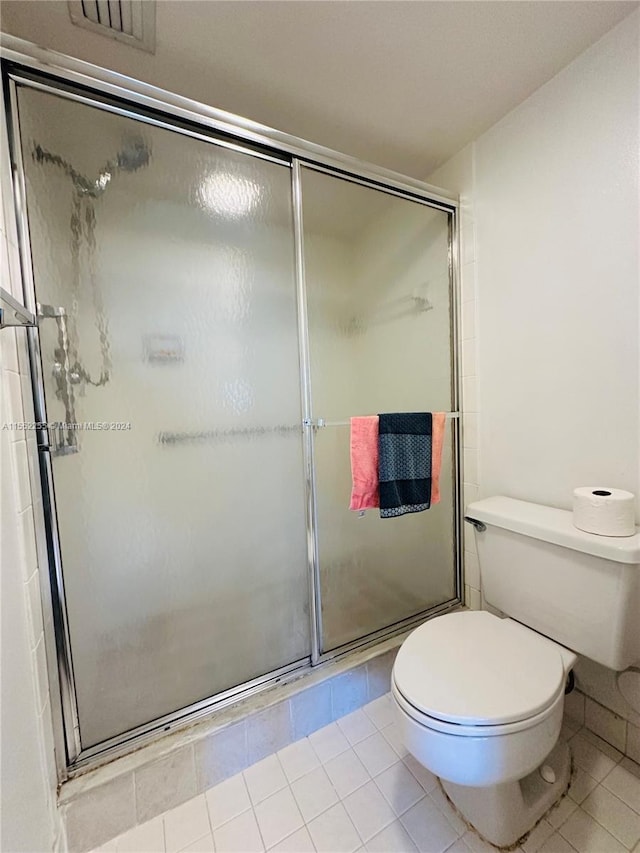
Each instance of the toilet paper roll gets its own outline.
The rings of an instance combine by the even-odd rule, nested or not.
[[[573,493],[573,525],[584,531],[600,535],[611,536],[630,536],[635,534],[635,496],[627,491],[605,487],[577,487]]]

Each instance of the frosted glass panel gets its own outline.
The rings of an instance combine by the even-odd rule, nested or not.
[[[62,437],[64,454],[53,455],[54,481],[82,741],[84,748],[309,655],[307,575],[290,168],[24,87],[19,98],[28,206],[38,302],[65,308],[66,318],[41,320],[41,344],[48,419],[125,425],[116,429],[83,429]]]
[[[304,169],[302,179],[306,270],[314,418],[341,422],[355,415],[410,411],[450,411],[452,402],[450,294],[448,264],[448,214],[425,206],[314,171]],[[451,421],[448,422],[441,484],[442,502],[426,512],[384,520],[372,509],[362,518],[348,509],[351,485],[348,426],[329,426],[316,430],[315,451],[323,649],[329,650],[410,617],[455,597]]]

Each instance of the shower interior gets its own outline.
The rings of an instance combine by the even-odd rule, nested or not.
[[[38,434],[44,485],[67,764],[71,767],[187,718],[190,712],[232,701],[245,692],[390,634],[459,602],[459,479],[457,419],[448,420],[440,504],[428,512],[391,521],[350,513],[349,416],[379,411],[456,410],[455,299],[452,285],[454,205],[435,204],[414,194],[226,138],[190,134],[179,127],[129,113],[123,117],[82,93],[75,97],[18,79],[12,82],[14,146],[21,160],[38,331],[30,337],[39,418],[51,425]]]

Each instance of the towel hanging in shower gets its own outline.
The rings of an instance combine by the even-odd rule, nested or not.
[[[397,413],[379,415],[379,485],[381,518],[388,518],[426,510],[431,506],[432,478],[432,457],[433,419],[431,413]]]
[[[440,502],[440,487],[439,482],[441,470],[443,443],[446,420],[446,416],[444,412],[434,412],[432,415],[432,443],[431,466],[431,506]]]
[[[378,468],[378,431],[379,419],[377,415],[351,418],[350,451],[352,478],[352,488],[350,504],[350,510],[361,511],[379,507]]]

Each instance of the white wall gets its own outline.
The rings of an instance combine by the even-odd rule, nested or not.
[[[481,496],[499,493],[570,509],[573,487],[600,482],[639,493],[638,355],[638,22],[635,12],[428,180],[463,193],[463,285],[468,266],[468,242],[475,242],[478,355],[477,367],[478,395],[467,386],[467,405],[482,412],[479,434],[479,459],[471,461]],[[628,720],[637,724],[640,720],[616,689],[613,674],[586,661],[578,666],[578,680],[584,691]],[[480,582],[472,537],[468,538],[467,578]],[[609,718],[616,727],[617,746],[625,747],[626,722]],[[466,199],[471,199],[472,213],[464,215]]]
[[[634,19],[629,18],[476,142],[476,206],[479,267],[480,388],[483,410],[481,445],[483,495],[504,493],[569,509],[574,486],[601,483],[638,492],[638,39]]]
[[[24,330],[1,330],[0,335],[0,519],[1,525],[0,568],[1,633],[0,638],[2,691],[0,741],[0,848],[8,853],[48,851],[61,844],[61,826],[56,806],[56,772],[40,591],[40,581],[35,546],[34,515],[39,509],[33,505],[28,472],[34,458],[33,434],[2,429],[3,424],[34,418],[28,403],[28,381]],[[17,239],[8,198],[6,138],[2,127],[0,141],[3,196],[0,212],[0,266],[2,286],[20,297]]]

